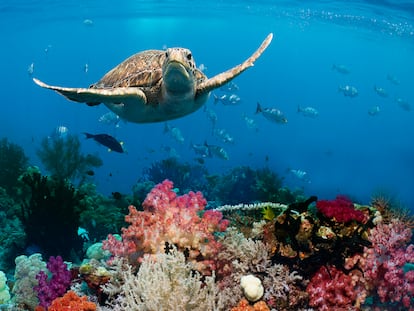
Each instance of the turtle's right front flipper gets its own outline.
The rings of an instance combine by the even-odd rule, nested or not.
[[[136,98],[140,102],[146,103],[146,97],[144,93],[138,88],[127,87],[123,88],[108,88],[104,89],[92,88],[71,88],[54,86],[48,85],[37,79],[33,77],[33,81],[38,85],[44,88],[53,90],[62,95],[68,99],[72,101],[83,103],[87,103],[89,105],[97,105],[101,103],[111,103],[113,104],[119,102],[119,103],[124,102],[127,98],[131,99]]]

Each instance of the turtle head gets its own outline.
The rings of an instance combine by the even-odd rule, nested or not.
[[[165,60],[162,67],[163,71],[163,80],[165,89],[169,93],[175,94],[179,94],[191,92],[195,92],[196,86],[196,80],[195,76],[196,66],[190,50],[183,48],[168,48],[165,52]]]

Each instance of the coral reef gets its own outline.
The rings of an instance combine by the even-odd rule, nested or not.
[[[26,236],[22,224],[16,215],[18,205],[14,201],[11,197],[7,195],[4,189],[0,187],[0,246],[1,244],[0,253],[0,270],[5,270],[13,267],[15,258],[24,248],[26,241]]]
[[[8,285],[7,284],[7,278],[4,272],[2,271],[0,271],[0,305],[9,303],[9,302],[11,298]]]
[[[370,284],[370,289],[382,303],[389,302],[395,307],[399,306],[408,308],[414,304],[414,270],[404,271],[405,265],[414,263],[414,245],[409,243],[412,236],[412,230],[406,227],[404,222],[395,219],[388,223],[381,223],[371,230],[369,237],[373,247],[364,249],[364,256],[360,264],[364,273],[364,276]]]
[[[103,242],[103,248],[110,250],[113,255],[127,257],[132,265],[136,265],[141,261],[144,254],[151,254],[164,253],[170,246],[175,246],[180,250],[186,252],[188,261],[193,262],[195,268],[204,274],[209,274],[216,268],[215,257],[220,249],[221,245],[214,237],[214,232],[222,232],[226,229],[228,222],[222,219],[222,213],[211,210],[204,210],[206,201],[200,192],[192,192],[178,197],[174,191],[172,181],[165,180],[153,188],[143,203],[144,211],[137,211],[133,205],[129,207],[130,212],[125,219],[131,226],[122,229],[122,241],[118,241],[114,236],[109,235],[107,240]]]
[[[316,206],[318,211],[325,217],[333,220],[340,223],[347,223],[354,220],[361,223],[367,220],[366,215],[362,211],[356,210],[352,201],[344,196],[338,195],[335,200],[320,200],[316,202]]]
[[[71,281],[71,272],[67,269],[67,265],[65,264],[60,256],[55,257],[51,256],[48,261],[46,266],[48,271],[48,273],[42,270],[35,276],[39,283],[33,288],[37,292],[37,296],[39,300],[39,305],[47,310],[53,300],[59,297],[63,296],[68,289],[70,285]],[[50,279],[48,274],[51,275]]]
[[[13,296],[13,300],[17,307],[22,310],[33,310],[39,303],[36,292],[34,291],[34,287],[38,285],[38,281],[35,276],[41,271],[46,271],[46,263],[42,259],[42,255],[37,253],[28,257],[24,255],[19,256],[15,258],[16,267],[15,271],[14,276],[15,283],[12,289]]]
[[[60,179],[54,179],[47,176],[43,176],[37,168],[32,167],[19,177],[21,184],[21,193],[22,197],[20,205],[21,209],[18,216],[23,225],[27,237],[26,246],[34,245],[38,247],[42,250],[44,256],[60,255],[68,260],[73,258],[74,254],[82,252],[82,239],[78,237],[77,232],[79,225],[80,211],[84,208],[80,202],[85,196],[74,188],[68,181]]]
[[[84,297],[79,297],[76,293],[72,291],[68,291],[63,297],[57,298],[55,299],[47,310],[50,311],[68,311],[72,310],[81,311],[96,311],[96,304],[92,302],[87,301],[87,297],[83,296]]]
[[[367,291],[365,287],[365,282],[360,271],[355,270],[348,274],[345,273],[332,266],[322,266],[311,278],[306,290],[309,295],[309,305],[316,308],[321,311],[340,310],[344,311],[359,310],[367,295]]]
[[[28,165],[28,159],[24,152],[23,148],[22,148],[16,144],[9,142],[7,138],[2,138],[0,141],[0,187],[4,188],[10,196],[15,193],[15,188],[17,184],[18,177],[21,175]]]
[[[73,181],[76,179],[80,179],[80,183],[84,182],[86,172],[92,168],[100,167],[103,163],[99,156],[89,154],[85,155],[81,153],[81,145],[78,137],[74,135],[69,134],[63,137],[60,136],[48,137],[43,138],[41,142],[41,148],[37,149],[37,154],[45,168],[49,171],[54,178],[63,180],[68,179]]]
[[[267,168],[257,169],[253,169],[247,166],[235,167],[227,173],[222,175],[209,176],[207,179],[209,183],[207,195],[211,200],[217,201],[221,204],[225,204],[252,203],[258,201],[266,202],[268,201],[275,202],[290,203],[295,201],[295,195],[289,191],[285,191],[282,187],[282,181],[276,174]]]
[[[319,202],[316,197],[312,197],[304,202],[297,202],[292,204],[272,221],[268,222],[264,229],[265,241],[272,250],[274,262],[285,263],[294,269],[303,272],[306,276],[310,276],[318,270],[320,266],[330,264],[335,266],[340,269],[344,269],[346,258],[358,253],[362,253],[364,247],[370,246],[367,236],[369,229],[373,226],[372,221],[367,221],[372,218],[371,212],[368,208],[363,212],[359,210],[351,209],[350,205],[346,205],[348,211],[355,211],[355,214],[364,216],[364,223],[360,223],[356,220],[352,218],[345,222],[337,222],[334,218],[328,217],[319,212],[315,214],[309,205],[315,201]],[[342,203],[337,206],[333,205],[338,209],[340,214],[342,214]],[[331,206],[330,201],[326,205]]]
[[[133,268],[129,265],[121,272],[122,284],[119,289],[117,284],[114,290],[109,283],[105,286],[107,293],[120,293],[115,300],[111,303],[113,311],[118,311],[133,310],[137,311],[158,310],[225,310],[220,303],[220,293],[215,283],[214,275],[204,277],[199,273],[194,271],[194,267],[192,263],[187,261],[183,253],[172,247],[168,253],[163,254],[159,253],[153,256],[145,255],[139,268],[138,273],[134,273]]]

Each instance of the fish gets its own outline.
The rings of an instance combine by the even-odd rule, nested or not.
[[[34,71],[34,63],[32,62],[28,67],[27,71],[29,75],[33,75]]]
[[[94,24],[92,20],[90,19],[84,19],[83,24],[87,26],[92,26]]]
[[[380,112],[380,108],[378,105],[376,106],[371,107],[368,111],[368,114],[371,116],[375,116],[379,114]]]
[[[109,125],[115,125],[116,128],[119,128],[120,125],[119,125],[121,118],[116,114],[110,111],[102,115],[98,118],[98,122]]]
[[[223,142],[229,144],[234,144],[234,137],[233,137],[224,129],[215,129],[213,132],[215,136],[221,140]]]
[[[206,112],[207,117],[212,124],[213,128],[214,128],[216,124],[218,119],[217,115],[214,110],[209,109],[205,104],[204,109],[205,114]]]
[[[334,64],[332,66],[332,70],[334,70],[342,74],[349,74],[350,72],[350,70],[344,65],[338,64],[340,65]]]
[[[231,93],[237,92],[239,90],[239,86],[235,83],[231,81],[230,82],[221,87],[220,89],[222,92]]]
[[[272,122],[282,124],[286,124],[288,121],[284,115],[279,109],[273,108],[262,108],[260,104],[261,103],[257,103],[256,114],[261,113],[267,119]]]
[[[214,103],[214,104],[221,103],[224,105],[231,106],[237,105],[241,103],[241,99],[238,95],[234,94],[228,95],[229,94],[225,94],[221,96],[220,97],[214,94],[213,93]]]
[[[66,138],[69,133],[69,128],[63,125],[58,125],[60,126],[56,126],[56,127],[52,132],[50,136],[48,136],[48,138],[55,139],[61,139]]]
[[[203,72],[207,71],[208,68],[207,68],[203,63],[199,65],[198,68],[201,72]]]
[[[387,74],[387,77],[386,77],[388,81],[389,81],[393,84],[395,85],[399,85],[400,84],[400,80],[393,75],[389,74]]]
[[[297,112],[302,114],[304,116],[312,118],[316,118],[317,117],[319,113],[318,110],[313,107],[308,106],[306,107],[302,107],[298,106],[297,111]]]
[[[244,120],[246,125],[249,129],[253,129],[257,131],[258,131],[257,122],[256,124],[255,120],[249,117],[245,114],[243,112],[242,116],[243,120]]]
[[[342,92],[344,96],[350,97],[353,98],[357,96],[358,96],[358,91],[356,87],[348,85],[344,85],[346,86],[339,86],[338,88],[338,92]]]
[[[86,173],[86,175],[90,176],[94,176],[95,174],[96,173],[92,170],[88,170],[84,173]]]
[[[114,151],[120,153],[124,153],[124,148],[123,150],[122,142],[119,142],[117,139],[110,135],[106,134],[92,134],[84,132],[83,134],[86,136],[86,139],[92,139],[96,141],[98,143],[108,148],[109,148],[110,151]]]
[[[184,142],[184,138],[179,128],[178,128],[174,126],[170,126],[166,121],[164,128],[164,133],[169,133],[174,140],[181,144],[185,143]]]
[[[217,145],[211,145],[206,143],[208,142],[205,142],[205,146],[208,148],[209,156],[210,157],[216,157],[223,160],[229,160],[229,157],[225,149]]]
[[[207,145],[205,144],[196,144],[192,143],[191,142],[190,147],[195,153],[195,154],[199,155],[204,158],[207,157],[209,157],[209,150]]]
[[[398,97],[395,100],[395,101],[399,106],[401,108],[406,111],[411,111],[411,106],[406,99],[405,99]]]
[[[388,96],[388,94],[384,88],[380,87],[374,86],[374,90],[380,97],[387,98]]]
[[[289,169],[289,171],[293,176],[302,181],[307,183],[311,183],[307,172],[299,169]]]
[[[89,67],[88,63],[85,63],[84,68],[84,72],[87,73],[88,73],[89,69]]]

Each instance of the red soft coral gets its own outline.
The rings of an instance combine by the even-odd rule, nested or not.
[[[339,310],[344,310],[348,311],[353,310],[359,310],[360,305],[364,300],[366,296],[365,284],[363,279],[359,272],[346,274],[333,266],[322,266],[314,275],[311,279],[306,290],[309,295],[309,305],[322,311]]]
[[[129,214],[125,218],[126,222],[130,223],[130,227],[122,229],[122,241],[118,241],[114,236],[109,235],[107,240],[102,244],[104,248],[110,250],[112,254],[128,258],[132,264],[137,264],[142,260],[143,254],[152,254],[163,253],[168,245],[175,245],[178,249],[187,253],[188,260],[194,263],[196,269],[204,274],[209,274],[217,268],[215,258],[220,249],[221,245],[214,237],[214,233],[224,231],[227,227],[228,221],[222,219],[222,213],[215,211],[204,211],[207,202],[200,192],[192,192],[178,197],[173,190],[173,182],[166,180],[160,184],[156,185],[148,195],[143,203],[144,211],[137,211],[133,205],[129,207]]]
[[[95,303],[87,301],[87,296],[79,297],[74,291],[69,291],[62,297],[54,299],[47,311],[75,311],[73,310],[80,311],[95,311],[96,307]]]
[[[342,223],[346,223],[350,221],[354,220],[358,222],[362,222],[366,221],[366,217],[363,212],[355,209],[353,204],[351,200],[344,196],[338,195],[335,200],[323,200],[317,201],[316,206],[319,212],[324,216],[337,222]]]

